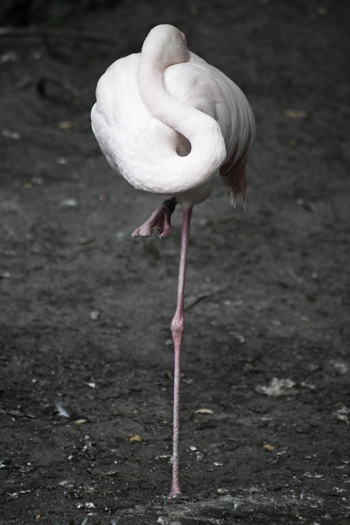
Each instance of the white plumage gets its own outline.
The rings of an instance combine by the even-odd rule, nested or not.
[[[154,28],[147,37],[141,52],[118,60],[109,67],[98,83],[96,93],[97,101],[92,110],[92,124],[94,133],[110,165],[136,188],[159,194],[172,195],[187,208],[203,201],[209,196],[219,177],[220,168],[231,161],[237,168],[246,164],[248,151],[255,133],[254,119],[251,108],[244,94],[228,77],[187,49],[183,34],[173,26],[163,25]],[[236,192],[230,191],[234,200],[244,190],[241,179]],[[229,192],[234,178],[232,173],[224,180]]]

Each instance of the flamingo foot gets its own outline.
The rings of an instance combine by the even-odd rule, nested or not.
[[[168,496],[167,497],[168,499],[172,499],[172,498],[182,494],[180,487],[177,483],[173,483],[171,490]]]
[[[131,234],[133,238],[142,237],[148,237],[151,235],[152,231],[157,230],[158,236],[160,240],[162,240],[169,236],[172,232],[171,221],[171,216],[174,211],[177,204],[176,199],[173,197],[164,201],[152,214],[149,219],[145,222]]]

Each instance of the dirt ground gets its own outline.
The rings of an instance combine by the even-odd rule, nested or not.
[[[62,29],[61,37],[25,31],[16,37],[1,36],[0,209],[1,366],[0,385],[0,525],[15,524],[224,524],[344,524],[350,521],[350,323],[349,258],[350,252],[349,3],[338,0],[259,1],[208,0],[167,2],[121,0],[113,9],[88,12]],[[154,24],[171,22],[185,32],[190,49],[226,73],[242,88],[256,113],[257,135],[249,165],[247,210],[231,207],[222,187],[193,212],[186,291],[186,327],[182,357],[180,466],[183,496],[168,502],[171,481],[173,358],[170,324],[175,307],[182,210],[174,212],[174,232],[167,240],[131,238],[130,233],[146,219],[163,198],[136,191],[110,170],[91,131],[89,114],[97,80],[113,60],[140,50],[143,40]],[[196,413],[207,408],[213,413]]]

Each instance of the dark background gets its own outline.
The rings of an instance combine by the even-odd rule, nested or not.
[[[138,523],[348,523],[350,510],[349,431],[350,415],[349,294],[349,151],[349,2],[339,1],[223,1],[16,2],[2,1],[0,8],[0,25],[9,29],[0,31],[0,301],[1,372],[0,377],[0,524],[50,523]],[[174,215],[172,236],[162,243],[155,237],[135,241],[129,234],[147,218],[163,197],[138,192],[110,170],[92,134],[89,115],[98,78],[115,59],[139,50],[149,30],[158,23],[173,23],[186,34],[190,49],[231,77],[244,91],[256,115],[257,135],[248,168],[248,209],[232,208],[221,187],[193,212],[186,291],[186,330],[183,344],[181,398],[181,480],[183,496],[169,503],[171,438],[173,350],[169,325],[175,308],[181,225],[180,209]],[[196,413],[205,407],[214,413]],[[138,434],[143,441],[129,440]]]

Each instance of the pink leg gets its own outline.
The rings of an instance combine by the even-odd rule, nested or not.
[[[179,433],[179,406],[180,384],[180,358],[181,344],[184,328],[184,291],[187,256],[189,234],[191,217],[192,213],[192,208],[183,212],[183,223],[180,260],[178,287],[177,304],[175,313],[171,325],[172,334],[174,342],[174,396],[173,419],[173,473],[171,490],[168,498],[171,499],[173,495],[181,494],[179,482],[179,466],[178,455]]]
[[[152,231],[157,230],[159,238],[162,240],[170,235],[172,231],[171,222],[170,218],[175,209],[177,204],[176,199],[173,197],[164,201],[152,214],[150,218],[132,233],[132,237],[136,238],[140,236],[144,237],[148,237],[151,235]]]

